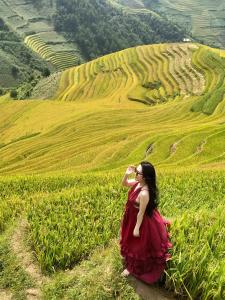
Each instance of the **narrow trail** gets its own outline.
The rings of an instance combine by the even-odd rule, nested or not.
[[[0,299],[3,300],[11,300],[12,299],[12,295],[10,291],[6,290],[4,290],[0,289]]]
[[[143,300],[173,300],[177,299],[173,296],[173,294],[169,292],[162,288],[158,287],[154,285],[150,285],[146,284],[145,283],[130,275],[129,274],[128,280],[131,285],[132,286],[133,286],[136,292],[141,298]]]
[[[24,219],[19,222],[17,227],[15,231],[13,233],[11,237],[10,245],[13,252],[18,258],[22,265],[24,269],[33,280],[35,283],[36,287],[34,288],[27,289],[26,293],[27,297],[28,300],[34,300],[39,299],[41,298],[41,294],[40,289],[43,283],[48,282],[49,282],[49,278],[45,276],[42,275],[41,271],[35,262],[34,258],[32,254],[27,247],[24,242],[24,236],[26,236],[26,234],[28,223]]]

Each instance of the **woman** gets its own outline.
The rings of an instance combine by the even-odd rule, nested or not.
[[[124,259],[124,264],[126,268],[121,275],[126,276],[131,274],[147,283],[153,283],[160,279],[161,274],[162,275],[166,265],[166,261],[170,258],[168,251],[172,246],[169,240],[169,234],[167,231],[167,226],[170,223],[164,219],[157,210],[158,200],[158,190],[156,184],[156,176],[154,167],[151,163],[144,161],[139,164],[136,169],[133,165],[128,167],[122,181],[122,185],[129,187],[128,197],[122,222],[121,223],[120,240],[121,254]],[[135,179],[128,179],[128,176],[134,172],[136,174]]]

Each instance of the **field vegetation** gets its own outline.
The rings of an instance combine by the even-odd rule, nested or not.
[[[95,173],[77,176],[71,175],[31,176],[33,177],[18,176],[1,178],[1,234],[10,237],[10,224],[19,217],[27,218],[28,223],[26,240],[34,253],[43,273],[49,276],[50,280],[43,285],[42,290],[43,296],[47,299],[61,299],[62,295],[72,299],[76,296],[79,300],[87,293],[89,299],[97,299],[101,296],[105,299],[110,299],[116,296],[125,299],[131,299],[136,296],[130,286],[118,276],[122,268],[118,245],[120,222],[126,199],[126,191],[120,184],[122,173],[117,174],[111,173]],[[191,299],[224,299],[224,220],[223,216],[224,208],[224,188],[223,171],[203,171],[200,176],[195,170],[179,173],[159,172],[158,180],[160,191],[160,212],[173,221],[170,233],[174,247],[171,251],[172,257],[167,269],[166,287],[178,294],[181,298],[185,295]],[[2,274],[5,281],[0,282],[3,289],[7,280],[12,282],[12,274],[8,274],[7,265],[2,269]],[[1,239],[1,259],[3,259],[9,240]],[[95,289],[89,289],[91,277],[96,281]],[[32,280],[25,274],[27,287],[32,286]],[[16,285],[22,286],[25,294],[26,284],[17,280]],[[18,294],[18,286],[12,293]],[[22,273],[24,268],[18,263]],[[109,288],[109,279],[112,284]]]
[[[54,83],[58,87],[51,99],[14,101],[4,94],[0,99],[1,140],[0,155],[0,298],[8,294],[17,299],[25,299],[35,294],[38,299],[141,299],[127,280],[120,276],[123,267],[118,245],[120,225],[128,190],[121,186],[121,179],[128,164],[137,164],[142,160],[149,160],[155,165],[160,193],[160,212],[172,222],[170,233],[173,246],[171,250],[172,258],[167,265],[165,287],[177,295],[179,299],[223,300],[225,296],[225,262],[224,258],[225,238],[224,228],[225,190],[224,172],[225,168],[225,109],[224,86],[224,51],[197,44],[177,44],[173,43],[131,48],[99,58],[83,65],[64,71]],[[50,90],[51,79],[46,87]],[[29,254],[33,259],[27,262]]]

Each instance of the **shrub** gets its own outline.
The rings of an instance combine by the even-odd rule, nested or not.
[[[43,68],[42,72],[42,76],[47,77],[50,75],[50,70],[47,68]]]
[[[159,89],[161,85],[161,81],[155,81],[153,82],[149,82],[145,83],[142,85],[144,88],[153,89]]]
[[[10,93],[10,97],[16,99],[17,99],[17,91],[15,90],[11,90]]]
[[[12,74],[14,78],[18,76],[19,70],[17,67],[18,66],[12,66],[11,71]]]

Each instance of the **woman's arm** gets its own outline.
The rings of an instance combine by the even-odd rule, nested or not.
[[[140,232],[139,232],[141,224],[142,224],[143,219],[146,208],[149,201],[149,196],[148,191],[142,191],[140,194],[140,202],[139,211],[137,215],[137,219],[135,227],[133,233],[133,235],[137,237],[140,236]]]
[[[137,181],[134,179],[130,179],[130,180],[128,179],[129,175],[133,173],[135,169],[135,166],[129,166],[126,171],[122,180],[122,185],[125,186],[130,187],[134,185]]]

